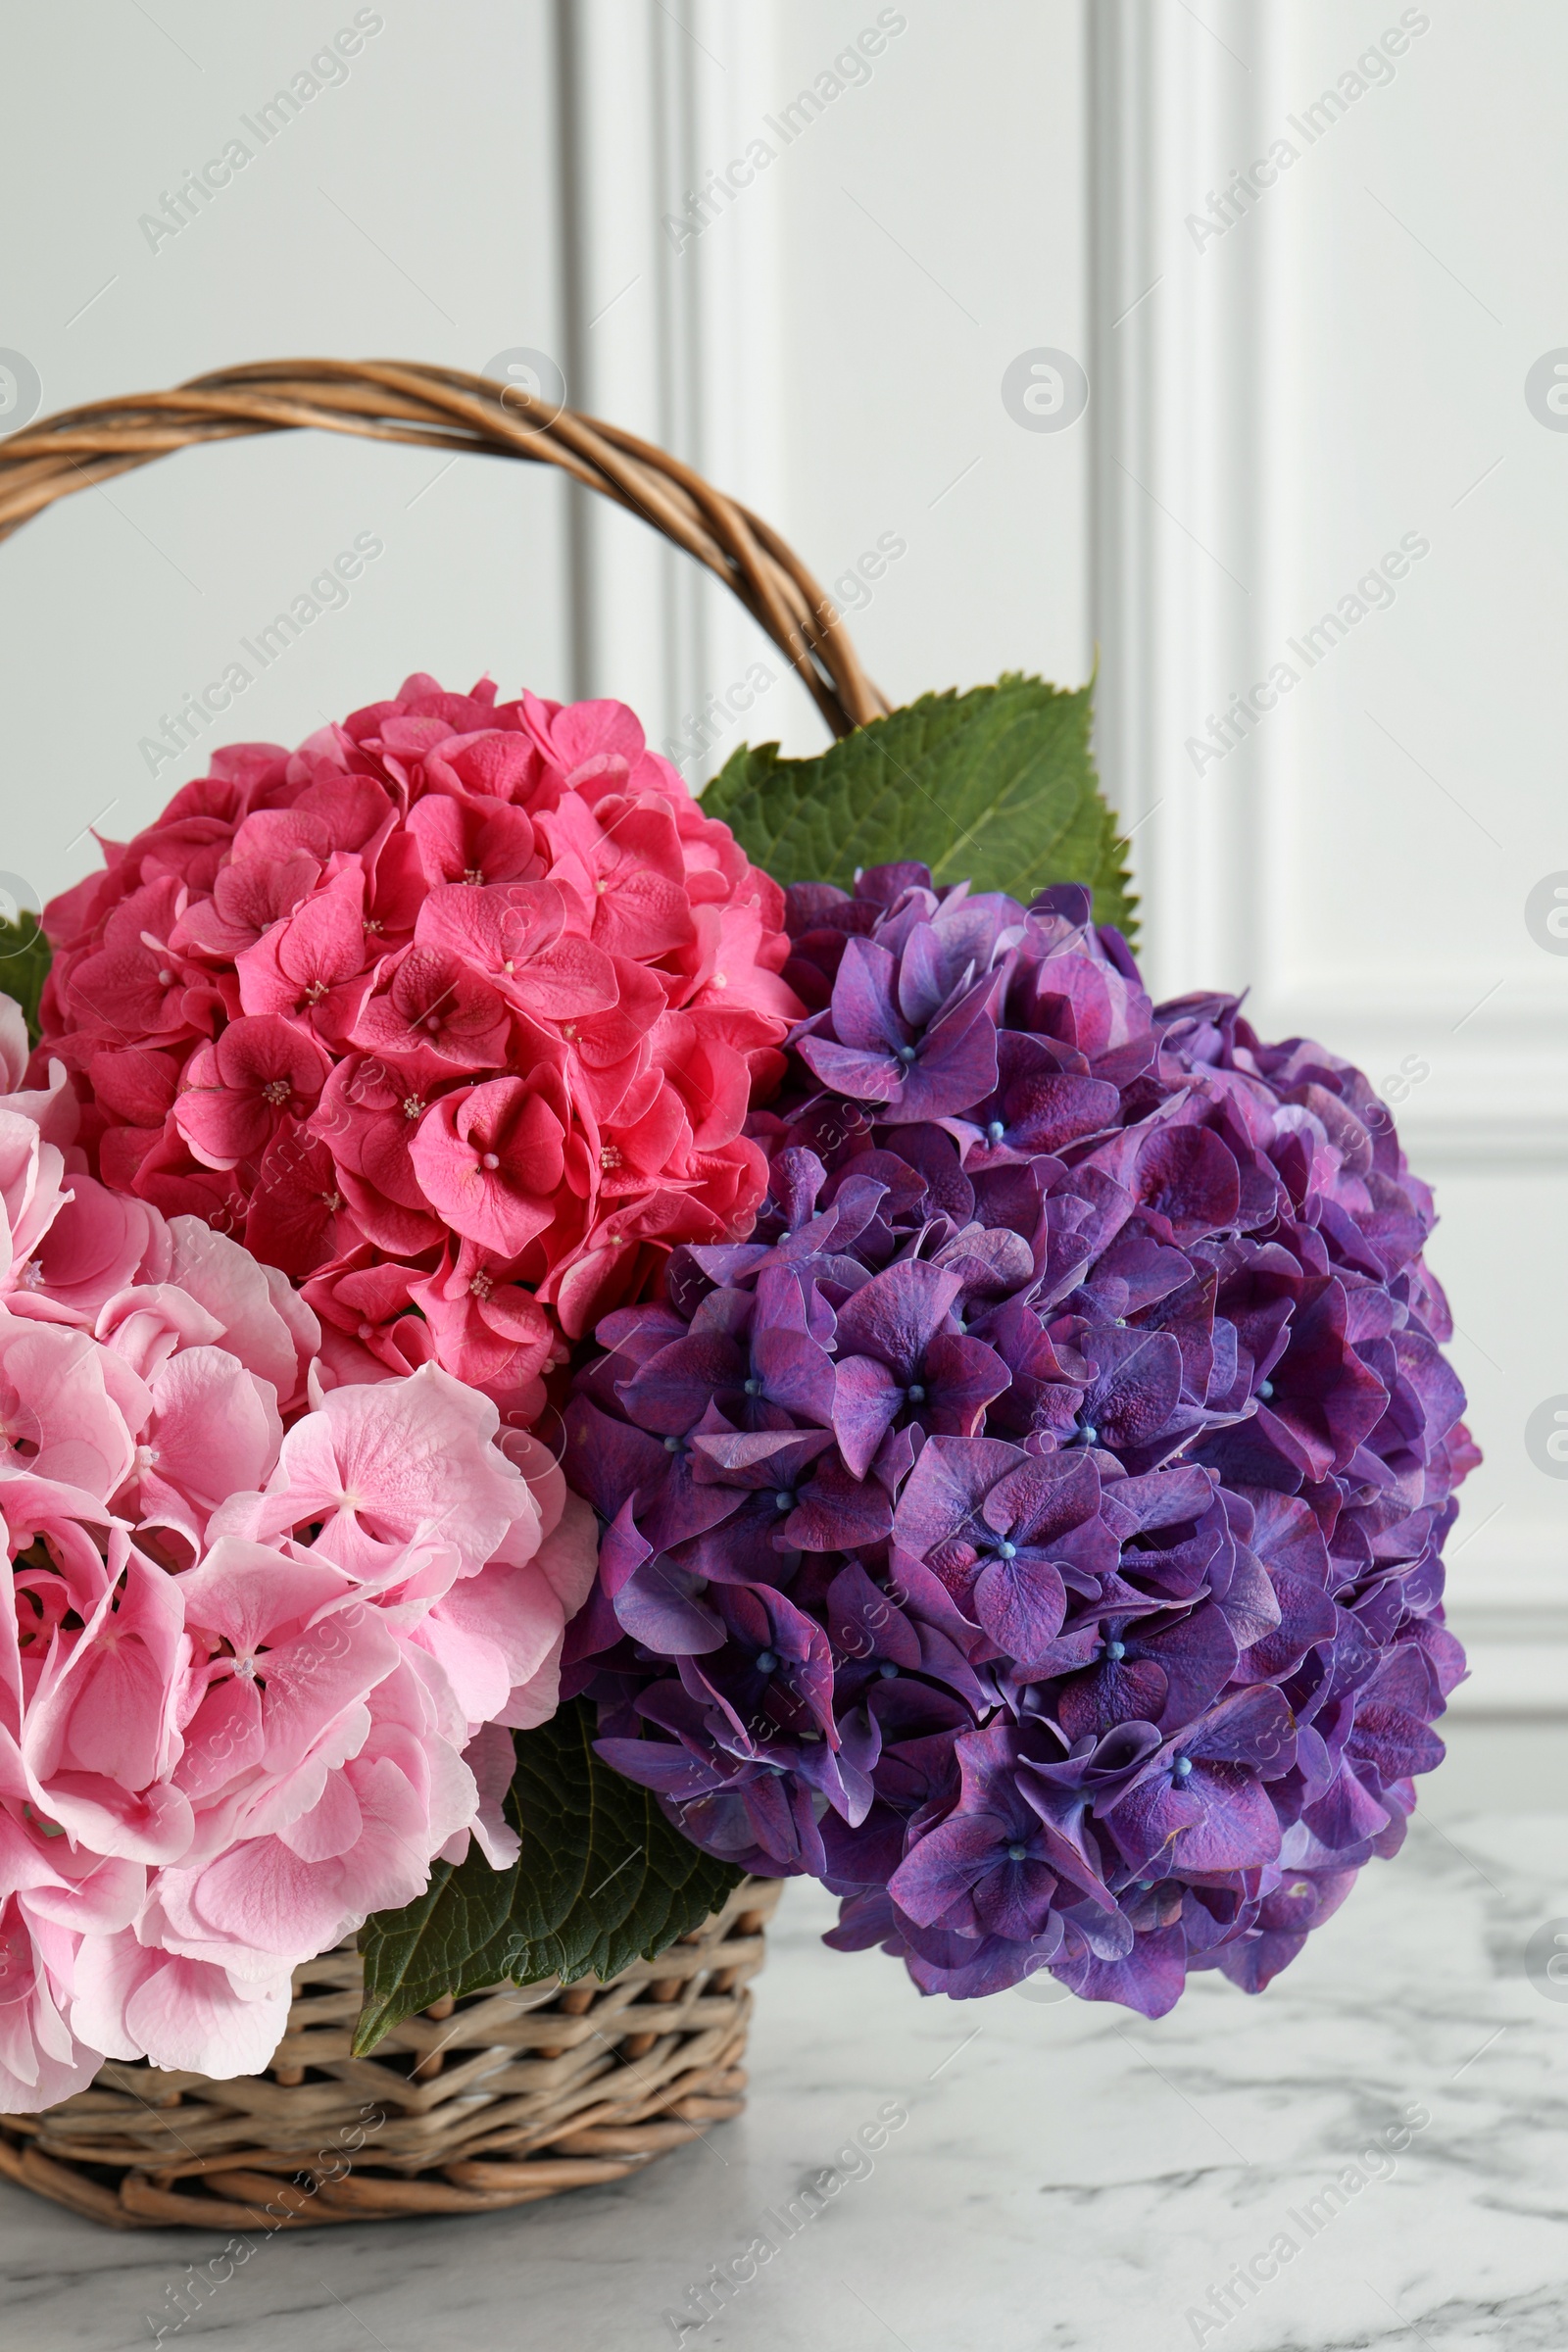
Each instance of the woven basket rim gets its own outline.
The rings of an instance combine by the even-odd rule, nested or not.
[[[548,464],[633,513],[723,581],[801,676],[836,738],[887,712],[891,706],[862,670],[842,615],[808,569],[770,525],[677,458],[617,425],[466,371],[417,362],[309,358],[256,362],[207,372],[172,388],[103,399],[35,419],[0,441],[0,540],[61,499],[189,446],[302,428]]]
[[[152,2068],[144,2061],[106,2061],[90,2088],[35,2116],[0,2116],[0,2176],[113,2228],[270,2229],[498,2209],[622,2179],[742,2111],[751,1980],[764,1964],[764,1927],[783,1890],[780,1880],[744,1880],[709,1919],[650,1960],[637,1960],[611,1980],[484,1988],[402,2021],[367,2059],[349,2049],[363,1972],[355,1949],[341,1945],[297,1968],[289,2023],[270,2065],[255,2076],[222,2079]]]

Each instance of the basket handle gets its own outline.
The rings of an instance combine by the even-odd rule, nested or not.
[[[0,539],[57,500],[188,445],[305,427],[549,464],[633,512],[714,573],[734,593],[801,676],[837,738],[890,709],[860,667],[842,618],[809,572],[771,527],[673,457],[616,426],[548,403],[463,371],[416,364],[311,359],[251,364],[200,376],[172,390],[93,403],[29,424],[0,441]]]

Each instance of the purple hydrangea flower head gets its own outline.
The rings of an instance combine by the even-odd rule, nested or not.
[[[973,1997],[1047,1970],[1079,1994],[1163,2014],[1195,1969],[1260,1990],[1338,1905],[1367,1859],[1396,1851],[1463,1656],[1444,1623],[1442,1546],[1475,1452],[1442,1345],[1452,1327],[1422,1254],[1434,1212],[1365,1077],[1310,1042],[1260,1043],[1230,997],[1152,1005],[1120,935],[1093,927],[1087,891],[1060,885],[1031,903],[935,888],[926,869],[905,864],[788,893],[789,979],[806,1005],[779,1095],[749,1128],[770,1156],[770,1192],[749,1240],[675,1251],[662,1297],[610,1314],[569,1407],[566,1470],[604,1524],[597,1588],[568,1632],[564,1688],[598,1701],[602,1751],[708,1850],[762,1875],[815,1874],[843,1898],[838,1948],[886,1947],[926,1990]]]

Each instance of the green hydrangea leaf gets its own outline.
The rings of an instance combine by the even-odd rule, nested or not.
[[[427,1892],[403,1910],[373,1915],[360,1935],[366,1994],[353,2044],[356,2055],[368,2055],[394,2026],[447,1994],[460,1995],[509,1981],[522,1985],[557,1974],[566,1984],[589,1975],[606,1982],[638,1957],[651,1959],[716,1910],[745,1874],[704,1854],[671,1826],[652,1794],[620,1777],[594,1754],[595,1713],[587,1701],[571,1700],[542,1727],[514,1734],[516,1768],[505,1810],[522,1839],[518,1861],[498,1873],[475,1846],[463,1864],[435,1863]]]
[[[12,997],[21,1006],[25,1018],[30,1042],[36,1046],[39,1034],[38,1017],[39,1000],[52,958],[52,946],[31,911],[23,909],[15,921],[0,920],[0,992]]]
[[[906,859],[926,863],[940,886],[970,878],[978,891],[1004,890],[1024,901],[1049,883],[1079,882],[1092,887],[1096,919],[1134,935],[1134,906],[1118,823],[1100,792],[1090,745],[1091,689],[1060,690],[1039,679],[1008,673],[992,686],[925,697],[853,733],[813,760],[786,760],[775,744],[738,749],[703,795],[704,811],[727,821],[751,858],[782,883],[823,881],[850,889],[857,869]]]

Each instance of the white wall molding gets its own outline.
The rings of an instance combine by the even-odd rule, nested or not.
[[[559,0],[556,17],[564,125],[561,214],[565,241],[566,376],[569,403],[678,450],[690,441],[688,321],[675,313],[659,220],[671,145],[679,146],[685,125],[685,87],[671,61],[664,15],[648,0]],[[594,496],[572,493],[574,686],[577,694],[613,694],[646,714],[663,711],[679,694],[684,645],[674,553],[661,539]]]
[[[1255,239],[1196,245],[1184,221],[1228,166],[1257,155],[1268,115],[1267,13],[1228,3],[1208,13],[1221,31],[1233,17],[1251,71],[1187,12],[1149,9],[1144,0],[1098,0],[1091,13],[1095,622],[1101,657],[1098,740],[1106,788],[1132,837],[1149,969],[1159,993],[1243,982],[1254,967],[1259,838],[1250,745],[1200,778],[1183,746],[1198,722],[1265,673],[1268,627],[1269,475],[1263,440],[1267,411],[1269,289],[1257,265]]]
[[[1352,933],[1314,907],[1291,842],[1318,783],[1311,742],[1295,717],[1260,726],[1199,776],[1185,740],[1267,671],[1312,601],[1300,581],[1318,489],[1300,453],[1313,447],[1303,403],[1324,398],[1296,296],[1332,273],[1337,216],[1322,158],[1214,237],[1187,226],[1280,132],[1309,74],[1299,23],[1261,0],[1214,0],[1200,14],[1136,0],[1094,0],[1091,28],[1095,622],[1101,657],[1097,738],[1106,789],[1132,838],[1146,968],[1157,993],[1248,985],[1264,1034],[1311,1035],[1359,1064],[1396,1106],[1402,1142],[1423,1175],[1495,1179],[1497,1246],[1511,1246],[1523,1198],[1502,1185],[1568,1166],[1568,1051],[1555,973],[1532,968],[1522,931],[1489,950],[1482,921],[1459,937],[1412,919],[1412,860],[1387,929]],[[1473,1675],[1455,1703],[1466,1712],[1568,1713],[1568,1591],[1556,1522],[1527,1485],[1493,1525],[1480,1499],[1461,1518],[1449,1590],[1454,1625],[1472,1650]],[[1346,420],[1348,475],[1378,453],[1375,419]],[[1515,1379],[1487,1358],[1475,1366],[1494,1423]],[[1506,1456],[1511,1430],[1483,1428],[1488,1450]]]
[[[562,168],[568,322],[565,372],[573,405],[630,427],[766,513],[776,505],[782,455],[776,209],[760,186],[714,198],[713,179],[744,148],[772,102],[773,9],[737,0],[688,0],[682,23],[657,0],[558,0],[556,20],[563,134]],[[654,532],[587,493],[573,493],[573,594],[576,692],[615,695],[640,710],[655,745],[689,736],[708,704],[762,651],[759,632],[730,596]],[[709,771],[699,757],[684,769],[694,783]]]

